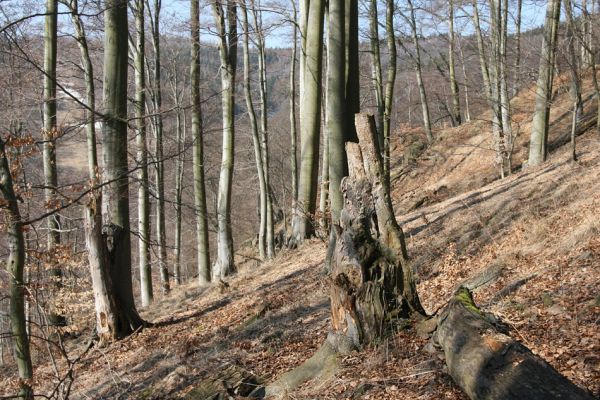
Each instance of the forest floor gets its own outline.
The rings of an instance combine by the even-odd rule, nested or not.
[[[427,312],[432,313],[443,306],[460,283],[474,287],[475,300],[483,309],[494,313],[509,325],[511,334],[577,384],[600,395],[600,136],[592,129],[578,138],[578,162],[571,162],[568,146],[556,146],[546,164],[516,172],[498,181],[483,121],[473,121],[463,127],[441,131],[435,144],[413,155],[416,140],[395,143],[395,153],[404,155],[395,168],[393,184],[397,217],[406,234],[409,255],[418,281],[419,294]],[[200,287],[192,283],[180,286],[140,313],[154,325],[105,348],[92,348],[76,363],[71,398],[159,399],[183,398],[206,381],[218,381],[221,372],[234,367],[270,381],[312,356],[326,337],[330,325],[328,276],[322,271],[327,244],[315,238],[295,250],[282,250],[273,261],[258,263],[249,252],[236,258],[239,271],[223,285]],[[447,373],[442,359],[426,338],[421,340],[412,328],[394,333],[377,346],[343,357],[340,370],[327,381],[309,383],[288,394],[290,399],[466,399]],[[54,370],[49,364],[37,367],[35,385],[42,394],[54,385]],[[526,127],[531,100],[526,92],[514,102],[516,118]],[[558,144],[566,129],[558,100],[551,139]],[[71,358],[85,351],[87,343],[82,337],[65,341]],[[524,160],[522,145],[518,141],[515,166]],[[0,377],[6,389],[13,385]]]

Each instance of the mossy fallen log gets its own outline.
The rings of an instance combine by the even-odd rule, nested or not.
[[[434,339],[443,350],[450,375],[466,394],[473,400],[551,400],[555,399],[586,400],[596,398],[588,392],[572,383],[549,364],[526,347],[500,331],[475,304],[469,289],[459,288],[447,306],[439,316]]]

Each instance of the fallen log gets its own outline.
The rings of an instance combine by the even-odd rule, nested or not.
[[[516,400],[520,399],[539,400],[568,399],[573,400],[592,400],[594,396],[571,382],[540,357],[534,354],[526,347],[500,331],[475,304],[470,291],[460,287],[438,318],[437,329],[434,335],[434,340],[443,350],[449,373],[453,379],[472,400]]]

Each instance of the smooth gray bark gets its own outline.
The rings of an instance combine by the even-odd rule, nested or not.
[[[322,62],[322,48],[324,4],[323,0],[311,0],[310,7],[306,4],[308,0],[303,0],[301,4],[301,30],[304,22],[302,54],[305,63],[301,63],[300,123],[301,147],[298,198],[293,218],[291,246],[293,246],[300,243],[314,233],[313,221],[315,212],[318,181],[318,164],[321,116]]]
[[[231,197],[234,157],[234,107],[235,81],[237,62],[237,4],[232,0],[226,0],[225,9],[220,0],[216,0],[212,5],[219,42],[219,51],[221,63],[220,69],[221,75],[221,93],[223,128],[221,168],[220,172],[217,202],[217,220],[218,224],[217,241],[217,258],[213,273],[213,279],[217,280],[234,272],[235,268],[233,256],[233,242],[231,226]]]
[[[396,77],[397,61],[397,53],[394,29],[394,11],[395,7],[394,0],[386,0],[386,39],[389,57],[387,71],[387,77],[385,86],[384,101],[383,135],[384,139],[383,148],[383,160],[384,176],[388,189],[390,186],[390,179],[391,169],[390,165],[391,159],[391,118],[394,95],[394,89]]]
[[[455,41],[454,18],[454,0],[449,0],[448,5],[449,9],[448,22],[448,42],[449,40],[448,56],[449,78],[452,97],[452,117],[453,125],[457,126],[462,123],[459,88],[456,77],[455,68]]]
[[[296,97],[296,80],[297,58],[298,23],[298,19],[295,0],[291,0],[293,11],[293,37],[292,54],[290,70],[290,154],[292,182],[292,210],[295,209],[295,205],[298,197],[298,178],[297,155],[297,136]]]
[[[25,399],[33,399],[33,390],[31,386],[31,380],[33,376],[33,370],[30,353],[29,340],[27,332],[25,312],[25,292],[23,275],[25,263],[25,245],[23,233],[23,227],[17,197],[15,193],[4,140],[0,138],[0,191],[2,195],[2,200],[5,204],[5,228],[6,242],[8,249],[8,256],[6,260],[6,265],[9,276],[10,306],[10,317],[14,355],[20,380],[19,397]]]
[[[560,0],[550,0],[547,6],[543,37],[542,49],[540,58],[538,78],[536,88],[535,109],[534,113],[530,138],[528,166],[534,166],[541,164],[547,158],[547,139],[552,90],[553,71],[558,28],[560,12]]]
[[[192,107],[191,108],[191,124],[193,143],[193,167],[194,189],[194,200],[196,215],[196,239],[198,282],[202,285],[211,281],[211,272],[208,233],[208,226],[204,172],[203,139],[200,93],[200,51],[199,0],[191,0],[190,5],[191,25],[191,49],[190,86]]]
[[[143,0],[136,0],[134,10],[136,30],[136,38],[134,55],[136,92],[135,97],[136,139],[136,160],[138,171],[137,175],[138,185],[138,257],[140,280],[140,290],[142,306],[148,306],[153,300],[153,294],[149,244],[150,236],[150,217],[148,183],[148,150],[147,146],[145,113],[146,95],[145,66],[144,60],[145,54],[145,9]]]

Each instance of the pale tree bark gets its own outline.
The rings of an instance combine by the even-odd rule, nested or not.
[[[290,70],[290,145],[290,152],[292,183],[292,209],[294,211],[298,196],[298,181],[297,152],[297,135],[296,100],[296,80],[297,58],[298,23],[298,18],[295,0],[291,0],[293,11],[293,35],[292,56]]]
[[[183,89],[180,88],[180,80],[178,67],[181,61],[177,54],[172,61],[172,70],[169,81],[171,86],[171,96],[175,106],[176,112],[176,144],[177,154],[175,170],[175,200],[174,204],[175,210],[175,228],[173,253],[174,257],[173,268],[173,275],[175,283],[178,285],[182,284],[181,258],[182,248],[182,206],[185,154],[184,150],[187,131],[185,108],[182,108],[182,103]],[[184,84],[186,83],[184,77]]]
[[[371,76],[376,103],[377,115],[377,123],[379,143],[379,148],[383,150],[384,148],[384,131],[383,127],[384,111],[383,84],[381,62],[379,37],[378,26],[378,13],[377,0],[370,0],[369,5],[369,36],[371,56]]]
[[[201,106],[200,95],[200,51],[199,0],[191,0],[190,5],[191,50],[190,85],[192,107],[191,108],[191,124],[193,143],[193,168],[194,190],[194,200],[196,216],[196,238],[198,281],[201,286],[211,281],[211,272],[208,233],[208,226],[204,169],[203,140]]]
[[[296,80],[297,58],[298,24],[298,18],[295,0],[292,0],[293,16],[293,35],[292,56],[290,68],[290,149],[290,153],[292,181],[292,211],[295,207],[298,195],[298,185],[297,148],[297,132],[296,101]]]
[[[516,96],[520,88],[521,80],[521,36],[522,14],[522,0],[517,0],[516,8],[516,14],[515,27],[516,31],[514,35],[515,39],[515,46],[514,75],[512,96]]]
[[[557,35],[560,13],[560,0],[550,0],[547,6],[545,23],[544,27],[542,48],[540,58],[538,78],[536,88],[535,108],[530,139],[528,166],[534,166],[541,164],[547,158],[547,140],[550,108],[551,104],[553,73]]]
[[[10,317],[14,355],[20,380],[19,398],[28,400],[33,399],[33,391],[32,386],[33,370],[30,353],[29,341],[26,324],[25,309],[25,288],[24,279],[25,255],[25,243],[23,233],[23,227],[17,197],[14,190],[10,167],[7,155],[6,142],[0,138],[0,189],[5,217],[4,222],[7,247],[9,252],[6,262],[9,278],[10,304]]]
[[[394,89],[396,77],[397,59],[397,51],[396,46],[393,20],[394,14],[394,0],[386,0],[386,38],[389,57],[388,63],[386,85],[385,83],[384,106],[383,133],[384,140],[383,147],[383,163],[384,175],[387,187],[390,188],[390,179],[391,169],[390,165],[391,157],[391,117],[394,94]]]
[[[429,142],[433,141],[429,107],[427,99],[427,96],[423,80],[422,73],[421,53],[418,35],[415,9],[412,0],[408,0],[410,17],[406,18],[410,26],[413,43],[415,50],[414,62],[415,64],[415,70],[419,92],[422,111],[423,125],[427,139]]]
[[[212,5],[216,24],[217,34],[219,38],[219,51],[221,63],[221,82],[222,90],[221,94],[223,126],[222,153],[221,168],[220,172],[217,203],[217,220],[218,224],[217,241],[217,258],[212,277],[217,280],[234,272],[235,268],[233,256],[233,243],[231,225],[231,197],[234,157],[234,106],[235,80],[237,61],[237,6],[234,0],[226,0],[224,9],[220,0],[216,0]]]
[[[600,136],[600,84],[597,77],[597,70],[596,61],[598,54],[598,46],[592,41],[589,45],[588,51],[591,53],[592,63],[591,61],[590,67],[592,74],[592,80],[594,88],[597,101],[597,109],[596,128]],[[591,15],[588,11],[588,9],[584,7],[582,10],[583,14],[583,18],[588,21],[590,29],[590,35],[594,34],[592,28],[593,27],[592,20],[593,15]],[[593,14],[593,4],[592,2],[592,14]],[[600,9],[600,4],[598,4],[598,8]],[[584,45],[588,46],[587,44]]]
[[[57,63],[57,15],[58,0],[46,0],[46,9],[44,43],[44,72],[43,141],[43,159],[45,190],[44,190],[46,206],[49,210],[56,208],[59,201],[56,194],[56,190],[58,183],[58,174],[56,160],[56,138],[58,138],[56,85],[57,73],[56,69]],[[62,273],[58,263],[57,247],[61,242],[59,213],[55,213],[47,218],[47,243],[48,255],[51,265],[49,273],[54,294],[56,295],[62,284]],[[51,325],[63,325],[67,322],[64,316],[57,314],[56,310],[51,310],[47,317]]]
[[[301,146],[300,168],[299,175],[298,199],[294,213],[292,224],[292,236],[290,245],[295,246],[314,233],[313,219],[316,207],[316,201],[318,181],[318,164],[321,116],[322,48],[324,4],[322,0],[311,0],[309,8],[307,0],[302,0],[301,5],[301,28],[303,36],[302,56],[305,62],[301,63],[300,124]]]
[[[135,102],[136,134],[136,160],[138,171],[137,175],[138,185],[138,257],[140,280],[140,289],[142,306],[148,306],[153,300],[153,294],[149,240],[150,242],[150,217],[148,184],[148,155],[145,114],[146,94],[145,67],[145,7],[144,0],[136,0],[134,10],[136,30],[136,37],[134,57],[135,69],[135,83],[136,87]]]
[[[465,121],[471,121],[470,109],[469,90],[468,77],[467,73],[464,53],[462,47],[462,42],[460,34],[459,36],[458,43],[458,47],[460,56],[462,73],[463,75],[464,85],[463,94],[464,92],[465,116]]]
[[[104,15],[105,38],[104,45],[104,78],[103,93],[104,101],[103,142],[104,180],[102,209],[103,213],[102,254],[106,251],[109,262],[108,274],[110,278],[109,291],[114,294],[116,304],[114,310],[106,310],[109,314],[98,313],[97,318],[99,323],[98,334],[102,339],[113,340],[126,336],[145,324],[135,307],[132,289],[130,228],[129,223],[129,193],[127,151],[127,72],[128,60],[127,41],[122,39],[128,37],[127,4],[126,0],[106,0]],[[109,319],[117,322],[113,327],[108,324]]]
[[[262,10],[257,9],[254,0],[250,0],[256,35],[256,45],[258,53],[259,81],[259,93],[261,106],[260,121],[261,154],[263,159],[262,164],[264,178],[266,190],[266,194],[265,198],[266,202],[266,220],[265,241],[266,255],[267,259],[273,258],[275,254],[274,239],[273,200],[271,193],[269,161],[269,148],[268,144],[269,138],[268,122],[267,117],[268,113],[267,90],[267,68],[265,56],[266,47],[264,27],[262,21]]]
[[[581,85],[579,73],[579,64],[576,46],[578,34],[573,15],[573,8],[571,0],[564,0],[564,5],[567,23],[567,32],[566,36],[569,61],[568,61],[571,78],[571,84],[570,93],[573,105],[573,110],[571,130],[571,146],[572,160],[577,161],[576,146],[576,134],[578,122],[583,114],[583,104],[581,92]]]
[[[262,132],[260,134],[253,101],[250,83],[250,65],[249,42],[250,34],[248,20],[247,3],[242,4],[241,15],[243,34],[243,63],[244,79],[243,83],[247,112],[250,121],[258,180],[259,184],[259,213],[260,219],[258,241],[259,255],[261,259],[266,259],[267,223],[267,195],[268,197],[265,175],[266,170],[263,165],[264,158],[262,154],[261,138]]]
[[[151,94],[154,115],[153,120],[154,136],[154,153],[156,205],[156,232],[158,247],[158,262],[162,293],[167,294],[170,290],[169,278],[167,261],[165,207],[164,171],[163,140],[162,91],[162,81],[160,35],[160,16],[162,5],[162,0],[154,0],[152,10],[149,6],[149,1],[146,0],[147,7],[150,18],[150,23],[152,35],[152,43],[154,52],[153,63],[153,86]]]
[[[490,0],[490,16],[491,46],[489,66],[489,77],[491,92],[491,97],[489,102],[493,117],[492,128],[496,153],[496,161],[498,165],[501,178],[505,178],[505,164],[506,144],[503,127],[501,96],[501,32],[501,0]]]
[[[503,155],[506,166],[506,174],[510,175],[512,170],[512,162],[513,138],[510,99],[508,91],[508,69],[507,48],[508,26],[508,0],[500,0],[499,25],[499,50],[498,54],[499,74],[500,109],[502,124],[502,132],[504,140],[504,151]]]
[[[448,3],[449,16],[448,14],[448,40],[449,42],[448,55],[449,77],[452,96],[452,117],[453,125],[457,126],[462,123],[459,88],[456,77],[455,68],[455,41],[454,18],[454,1],[450,0]]]

